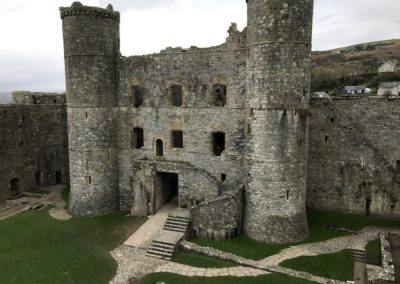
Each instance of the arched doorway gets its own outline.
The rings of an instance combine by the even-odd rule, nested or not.
[[[163,150],[164,152],[163,145],[163,141],[161,139],[157,139],[155,142],[155,144],[156,156],[161,157],[163,156]]]

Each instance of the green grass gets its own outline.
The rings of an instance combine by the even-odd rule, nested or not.
[[[67,185],[61,193],[62,198],[66,203],[65,209],[66,208],[68,207],[69,199],[70,189],[70,185]]]
[[[276,274],[271,274],[263,276],[255,277],[216,277],[212,278],[196,277],[190,277],[182,276],[174,274],[166,273],[155,273],[147,276],[138,282],[141,284],[153,284],[159,281],[165,282],[169,284],[227,284],[225,283],[234,284],[296,284],[310,284],[314,283],[306,280],[298,279],[289,277],[284,275]]]
[[[116,273],[117,264],[111,256],[109,252],[115,248],[139,225],[145,220],[137,218],[126,217],[127,212],[120,212],[101,217],[89,218],[73,218],[67,221],[58,221],[49,216],[48,209],[37,211],[31,211],[0,221],[0,283],[5,284],[13,283],[24,284],[38,283],[42,284],[53,283],[73,284],[82,283],[107,283]]]
[[[197,244],[204,246],[211,247],[227,252],[230,252],[249,259],[258,260],[275,254],[291,245],[297,245],[307,243],[311,243],[324,241],[330,239],[348,235],[347,233],[335,231],[327,228],[328,225],[346,228],[354,230],[360,230],[367,226],[386,227],[400,228],[400,220],[376,218],[370,217],[350,215],[334,212],[329,212],[311,209],[308,209],[308,217],[310,233],[309,237],[306,240],[299,243],[280,245],[272,245],[252,240],[245,236],[240,236],[232,240],[220,241],[196,239],[191,241]]]
[[[368,243],[365,249],[366,249],[367,257],[367,263],[373,265],[381,266],[382,265],[381,256],[381,244],[379,239],[376,240],[372,241],[371,241]]]
[[[244,235],[241,235],[236,238],[231,240],[219,241],[202,239],[198,239],[192,240],[196,244],[207,247],[213,247],[222,251],[229,252],[233,253],[242,257],[255,260],[259,260],[271,255],[273,255],[279,252],[283,249],[288,247],[288,245],[268,245],[264,243],[252,240]]]
[[[353,275],[352,254],[350,250],[345,250],[337,253],[314,256],[305,256],[285,261],[281,265],[281,266],[299,271],[307,272],[317,276],[344,281],[353,280]]]
[[[217,259],[197,254],[184,252],[178,252],[174,257],[173,261],[178,263],[187,265],[195,267],[206,268],[221,268],[232,267],[237,266],[237,264],[230,262]]]

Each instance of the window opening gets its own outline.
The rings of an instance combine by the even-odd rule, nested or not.
[[[214,155],[219,156],[224,152],[225,148],[225,133],[223,132],[214,132],[213,134],[212,132],[213,147],[213,151]]]
[[[133,130],[131,136],[131,145],[133,149],[141,149],[144,145],[144,136],[143,129],[141,128],[133,128]]]
[[[172,143],[171,143],[173,148],[183,148],[183,131],[177,130],[173,130],[171,133],[171,137]]]
[[[177,84],[170,86],[171,98],[171,102],[172,106],[182,106],[182,92],[183,94],[182,86],[180,85],[175,85]]]
[[[226,97],[227,89],[226,85],[220,84],[217,84],[213,85],[213,106],[221,107],[225,106],[226,102]]]

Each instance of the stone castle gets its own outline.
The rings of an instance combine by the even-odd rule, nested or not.
[[[1,200],[38,185],[69,181],[71,188],[69,211],[74,215],[85,216],[105,214],[119,209],[131,211],[136,216],[153,215],[166,203],[176,199],[179,207],[190,209],[193,234],[198,237],[228,239],[242,232],[253,239],[273,243],[299,242],[308,235],[306,207],[378,216],[400,216],[400,151],[399,130],[400,100],[396,98],[364,97],[338,98],[310,98],[311,38],[312,32],[313,0],[247,0],[248,26],[241,33],[232,23],[225,44],[209,48],[168,48],[158,54],[126,57],[120,55],[119,21],[121,16],[110,5],[105,9],[84,6],[78,2],[60,10],[63,24],[67,91],[65,95],[14,93],[14,105],[0,106],[1,135],[0,159],[5,160],[0,169]],[[22,129],[36,139],[20,138],[28,144],[19,145],[15,135]]]

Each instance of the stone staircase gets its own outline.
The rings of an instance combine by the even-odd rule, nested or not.
[[[190,215],[189,210],[185,209],[179,209],[174,212],[169,214],[161,232],[151,242],[146,252],[146,256],[151,257],[158,258],[166,260],[171,260],[178,245],[185,237],[189,226],[190,220]]]
[[[167,260],[171,260],[173,256],[175,249],[175,244],[157,240],[153,240],[150,245],[146,253],[146,256],[151,257],[163,259]]]
[[[168,217],[166,222],[163,228],[163,230],[176,232],[185,233],[187,232],[188,227],[190,220],[188,217],[176,216],[175,216],[172,214],[171,213]]]

